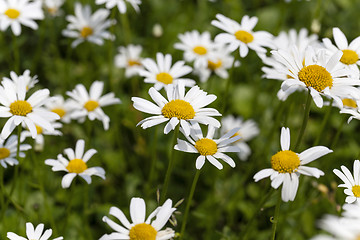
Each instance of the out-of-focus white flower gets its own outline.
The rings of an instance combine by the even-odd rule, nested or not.
[[[119,53],[115,57],[115,66],[119,68],[125,68],[125,75],[128,79],[129,78],[133,76],[139,75],[139,71],[144,69],[142,63],[141,53],[142,51],[142,47],[143,46],[130,44],[131,45],[129,45],[125,47],[122,46],[118,48]]]

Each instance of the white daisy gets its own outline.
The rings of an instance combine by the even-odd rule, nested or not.
[[[190,135],[190,123],[194,123],[197,122],[202,124],[211,125],[217,128],[220,127],[220,122],[212,117],[210,116],[222,116],[215,108],[203,108],[214,101],[217,97],[212,94],[208,94],[202,90],[197,86],[192,87],[185,95],[185,86],[181,84],[176,85],[170,85],[166,86],[167,100],[153,87],[149,89],[149,94],[156,104],[144,99],[136,97],[132,97],[133,104],[134,108],[145,113],[153,114],[156,116],[149,117],[139,122],[137,125],[141,125],[143,129],[168,121],[164,129],[164,133],[167,134],[179,124],[180,124],[186,135]]]
[[[130,223],[124,214],[119,208],[115,207],[110,208],[109,214],[113,216],[119,220],[123,226],[115,222],[106,216],[103,217],[103,221],[107,223],[115,232],[108,234],[103,235],[99,240],[131,239],[141,239],[164,240],[171,239],[175,236],[175,232],[170,228],[166,228],[165,230],[161,230],[168,221],[172,214],[176,209],[172,207],[172,202],[170,199],[166,200],[164,204],[155,209],[148,217],[145,221],[146,212],[146,208],[145,201],[141,198],[135,198],[135,197],[131,199],[130,208],[130,214],[132,223]]]
[[[69,100],[64,100],[63,96],[61,95],[55,95],[57,96],[50,97],[46,103],[45,102],[45,107],[49,110],[59,115],[61,121],[65,123],[70,123],[71,119],[70,114],[71,116],[71,113],[74,109],[73,105],[73,101],[71,99]]]
[[[338,187],[342,187],[346,188],[344,191],[345,194],[348,195],[345,200],[345,202],[350,203],[352,203],[360,199],[360,162],[359,160],[355,160],[353,164],[353,176],[347,167],[343,166],[341,166],[342,173],[339,169],[334,169],[333,171],[344,183],[339,185]]]
[[[41,0],[34,1],[24,0],[0,0],[0,27],[1,31],[4,31],[10,26],[13,33],[18,37],[21,33],[21,24],[36,30],[38,27],[37,23],[33,20],[39,20],[44,18],[43,12],[41,8]]]
[[[140,56],[142,51],[142,47],[143,46],[130,44],[129,46],[123,47],[122,46],[118,48],[119,53],[115,57],[115,66],[119,68],[125,68],[125,76],[128,78],[135,76],[139,74],[139,70],[143,69],[142,63],[141,63],[143,59]]]
[[[102,121],[105,130],[108,130],[109,126],[110,119],[103,111],[101,107],[108,106],[108,105],[117,104],[121,103],[120,99],[116,98],[115,97],[114,93],[108,93],[102,96],[101,95],[104,87],[104,83],[100,81],[94,81],[91,86],[89,94],[83,84],[77,84],[75,88],[72,92],[68,91],[65,93],[69,96],[75,101],[72,102],[73,106],[73,110],[70,114],[70,118],[77,119],[81,122],[85,121],[86,116],[92,121],[96,119]]]
[[[250,140],[259,134],[259,129],[255,121],[251,120],[244,121],[239,117],[235,118],[234,116],[230,115],[229,116],[223,117],[221,121],[221,130],[222,134],[224,134],[228,132],[235,127],[239,127],[240,129],[234,134],[242,137],[240,139],[232,144],[240,148],[240,152],[238,152],[238,157],[242,160],[247,160],[251,153],[251,149],[250,148],[246,142]]]
[[[33,138],[35,138],[37,134],[36,125],[37,125],[49,131],[53,131],[54,130],[49,121],[59,119],[58,115],[47,110],[42,106],[49,97],[49,89],[36,90],[26,101],[26,86],[24,78],[19,78],[16,85],[9,81],[2,81],[2,86],[0,86],[0,104],[4,106],[0,106],[0,117],[4,117],[9,118],[3,127],[1,134],[2,139],[6,139],[18,124],[24,123],[31,133]]]
[[[1,138],[0,139],[0,164],[5,168],[7,168],[7,164],[11,166],[16,165],[20,162],[16,159],[17,153],[17,147],[18,143],[16,135],[11,135],[6,141]],[[32,148],[29,144],[21,144],[19,149],[20,149],[19,155],[22,159],[23,158],[25,157],[25,153],[22,151],[26,151]],[[19,143],[23,142],[21,139]]]
[[[172,84],[176,84],[181,81],[185,86],[190,87],[194,85],[196,81],[186,78],[180,78],[183,76],[189,74],[192,70],[191,66],[186,66],[184,61],[178,61],[172,66],[172,57],[169,53],[165,55],[161,53],[156,53],[156,63],[153,59],[147,58],[142,61],[142,63],[145,69],[143,70],[139,70],[139,74],[144,77],[145,77],[144,82],[149,83],[153,83],[156,90],[159,90],[167,85]]]
[[[52,229],[48,229],[43,232],[44,228],[44,224],[41,223],[34,228],[33,224],[29,222],[27,222],[26,225],[26,238],[24,237],[22,237],[12,232],[7,232],[7,238],[9,238],[11,240],[47,240],[51,237],[52,233]],[[52,240],[61,240],[64,238],[62,237],[58,237],[54,239]]]
[[[103,168],[99,167],[94,167],[88,168],[87,163],[90,158],[97,152],[95,149],[89,149],[84,154],[85,141],[81,139],[77,141],[76,145],[75,150],[68,148],[63,151],[67,156],[68,160],[61,154],[58,155],[56,160],[54,159],[49,159],[45,160],[45,164],[51,166],[53,171],[64,171],[68,172],[62,179],[62,184],[61,182],[63,188],[69,188],[73,179],[78,175],[81,177],[89,184],[91,183],[91,176],[93,175],[98,176],[105,179],[105,172]]]
[[[106,9],[98,9],[93,15],[91,12],[91,8],[88,4],[83,7],[80,3],[75,3],[75,16],[70,15],[65,18],[70,22],[67,26],[67,29],[63,30],[62,33],[64,36],[77,39],[70,45],[74,48],[82,42],[87,41],[94,43],[98,45],[103,45],[104,42],[103,39],[114,40],[114,37],[109,31],[105,30],[116,22],[113,20],[107,20],[107,18],[110,14],[110,11]]]
[[[105,4],[107,5],[105,5],[107,9],[113,9],[116,5],[120,13],[124,14],[127,11],[126,2],[131,4],[134,9],[138,12],[140,11],[139,5],[141,5],[141,0],[97,0],[94,2],[98,5]]]
[[[43,0],[43,4],[45,9],[47,10],[50,15],[54,17],[56,16],[60,16],[62,14],[61,7],[64,4],[65,0]]]
[[[263,47],[272,47],[272,35],[265,31],[260,31],[254,32],[253,29],[257,23],[258,19],[257,17],[250,17],[246,15],[241,19],[241,24],[231,19],[226,17],[221,14],[216,15],[217,20],[212,20],[211,24],[223,30],[228,33],[222,33],[218,34],[215,38],[215,42],[223,43],[228,45],[229,50],[232,52],[239,48],[239,52],[241,57],[247,56],[249,48],[255,51],[259,56],[263,56],[266,52],[266,49]]]
[[[298,187],[300,174],[311,176],[318,178],[325,174],[320,170],[313,167],[303,166],[333,151],[324,146],[315,146],[304,151],[299,154],[289,150],[290,146],[290,132],[289,128],[285,128],[283,127],[281,131],[280,143],[281,145],[281,151],[280,151],[271,157],[271,168],[264,169],[255,174],[254,177],[255,182],[270,176],[271,181],[271,186],[276,189],[282,184],[283,184],[281,195],[283,202],[293,201],[296,195]]]
[[[2,81],[8,81],[13,83],[15,88],[17,86],[19,79],[23,79],[23,82],[26,86],[26,91],[27,91],[34,87],[35,85],[38,81],[37,75],[36,75],[32,77],[30,76],[30,72],[29,70],[25,70],[23,74],[18,76],[18,75],[13,71],[10,72],[10,78],[5,77],[4,76]]]

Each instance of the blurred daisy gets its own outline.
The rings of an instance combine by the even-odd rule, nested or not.
[[[202,90],[197,86],[192,87],[185,95],[185,86],[181,84],[176,85],[169,85],[166,87],[166,91],[168,99],[166,99],[153,87],[149,89],[149,94],[156,104],[144,99],[136,97],[132,97],[133,104],[134,108],[145,113],[153,114],[156,116],[149,117],[139,122],[137,125],[141,125],[143,129],[168,121],[164,129],[164,133],[167,134],[179,124],[180,124],[186,136],[190,134],[190,123],[194,123],[197,122],[202,124],[211,125],[217,128],[220,127],[220,122],[211,116],[222,116],[215,108],[203,108],[213,102],[217,97],[212,94],[208,94]]]
[[[36,125],[37,125],[49,131],[55,131],[50,121],[59,119],[58,115],[45,109],[43,105],[49,96],[49,89],[36,90],[26,101],[26,84],[24,78],[19,78],[15,85],[9,81],[2,81],[2,86],[0,86],[0,104],[4,106],[0,106],[0,117],[9,118],[3,127],[1,134],[1,138],[5,139],[9,136],[16,126],[24,123],[31,133],[33,139],[37,134]]]
[[[41,8],[41,0],[34,1],[24,0],[0,0],[0,27],[1,31],[4,31],[10,26],[13,33],[18,37],[21,33],[21,24],[36,30],[38,27],[37,23],[33,20],[40,20],[44,18],[43,12]]]
[[[61,7],[64,3],[65,0],[43,0],[43,3],[44,7],[50,15],[54,17],[62,14]]]
[[[115,66],[119,68],[125,68],[125,76],[128,78],[135,76],[139,74],[139,70],[143,69],[142,63],[142,59],[140,56],[142,51],[142,47],[143,46],[130,44],[126,47],[122,47],[122,46],[118,48],[119,53],[115,57]]]
[[[12,232],[7,232],[7,238],[9,238],[11,240],[47,240],[51,237],[52,233],[52,229],[48,229],[44,231],[44,224],[41,223],[34,228],[33,224],[29,222],[27,222],[26,225],[26,238],[19,236],[16,234]],[[54,239],[52,240],[61,240],[64,238],[62,237],[58,237]]]
[[[273,168],[264,169],[255,174],[254,177],[255,182],[270,176],[271,181],[271,186],[276,189],[282,184],[283,184],[281,195],[283,202],[293,201],[296,195],[298,187],[300,174],[311,176],[318,178],[325,174],[320,170],[313,167],[303,166],[333,151],[324,146],[315,146],[304,151],[299,154],[289,150],[290,146],[290,132],[289,128],[282,128],[281,130],[280,145],[281,143],[281,151],[280,151],[271,157],[271,167]]]
[[[57,96],[50,97],[46,103],[45,102],[45,107],[49,110],[59,115],[61,121],[65,123],[70,123],[71,119],[70,115],[74,108],[74,104],[72,100],[67,100],[65,101],[62,95],[55,95]]]
[[[246,57],[248,53],[249,48],[255,51],[258,55],[262,56],[266,53],[266,49],[263,47],[272,47],[272,35],[265,31],[261,31],[253,32],[253,28],[254,28],[258,21],[257,17],[250,17],[246,15],[241,19],[241,24],[231,19],[226,17],[221,14],[216,15],[217,20],[212,20],[211,24],[223,30],[228,33],[220,33],[215,37],[215,41],[223,44],[227,44],[230,51],[232,52],[239,48],[239,52],[241,57]]]
[[[233,135],[236,136],[241,136],[241,138],[237,141],[233,143],[236,146],[240,149],[240,152],[238,152],[238,155],[241,160],[247,160],[251,153],[251,149],[250,148],[246,142],[250,140],[259,134],[259,129],[255,121],[251,120],[243,121],[240,117],[236,118],[230,115],[222,118],[221,123],[221,130],[222,134],[224,134],[228,132],[235,127],[239,127],[239,130]]]
[[[333,171],[344,183],[339,185],[338,187],[342,187],[346,188],[344,191],[345,194],[348,195],[345,200],[345,202],[350,203],[352,203],[356,201],[360,198],[360,162],[359,160],[355,160],[353,164],[353,176],[347,167],[343,166],[341,166],[341,171],[335,168]]]
[[[98,5],[105,4],[107,5],[105,5],[107,9],[113,9],[116,5],[120,13],[124,14],[127,11],[126,2],[132,5],[132,6],[138,13],[140,10],[139,5],[141,4],[141,0],[97,0],[94,2]]]
[[[14,71],[11,71],[10,74],[10,78],[4,77],[3,76],[3,81],[7,81],[14,84],[15,89],[18,83],[19,79],[22,79],[23,82],[26,86],[26,91],[27,91],[34,87],[35,85],[38,81],[37,75],[36,75],[32,77],[30,76],[30,72],[29,70],[25,70],[23,74],[18,76]]]
[[[143,67],[144,65],[145,70],[139,70],[139,74],[144,77],[145,77],[144,82],[149,83],[153,83],[156,90],[159,90],[167,85],[172,84],[176,84],[181,81],[185,86],[190,87],[194,85],[195,81],[190,79],[184,78],[180,78],[183,76],[189,74],[192,70],[191,66],[186,66],[184,61],[177,61],[172,67],[172,57],[169,53],[165,55],[161,53],[156,53],[156,63],[153,59],[147,58],[142,61]]]
[[[103,45],[104,42],[103,39],[114,40],[115,37],[109,32],[105,30],[112,25],[115,24],[115,20],[107,20],[107,18],[110,14],[110,11],[106,9],[98,9],[93,15],[91,12],[91,8],[88,4],[83,7],[80,3],[75,3],[75,16],[70,15],[65,18],[70,22],[67,26],[67,29],[63,30],[62,33],[64,36],[77,39],[70,45],[74,48],[82,42],[87,41],[94,43],[98,45]]]
[[[227,156],[224,152],[240,152],[240,148],[236,146],[227,146],[232,143],[237,141],[242,137],[235,135],[239,128],[235,128],[231,130],[227,133],[218,139],[213,139],[215,131],[215,129],[212,125],[208,127],[208,132],[205,138],[203,135],[199,124],[196,123],[192,125],[190,136],[187,136],[184,134],[188,141],[177,139],[177,143],[174,147],[174,149],[185,152],[194,153],[198,153],[200,154],[196,160],[196,168],[201,169],[204,164],[206,159],[213,165],[217,168],[221,170],[223,167],[221,163],[217,159],[221,159],[231,166],[233,168],[235,167],[235,163],[231,157]]]
[[[54,159],[49,159],[45,160],[45,164],[51,166],[53,171],[63,171],[68,172],[62,179],[62,188],[69,188],[73,179],[78,175],[81,177],[89,184],[91,183],[91,176],[93,175],[98,176],[105,179],[105,172],[103,168],[99,167],[94,167],[88,168],[87,163],[90,158],[97,152],[95,149],[89,149],[84,154],[85,141],[81,139],[77,141],[76,145],[75,150],[68,148],[63,151],[67,156],[68,160],[61,154],[58,155],[56,160]]]
[[[174,229],[168,228],[164,229],[166,230],[161,230],[168,221],[172,214],[176,209],[172,207],[172,202],[170,199],[166,200],[164,204],[155,209],[148,217],[145,221],[146,212],[146,208],[145,201],[141,198],[135,198],[135,197],[131,199],[130,208],[131,224],[128,220],[124,214],[119,208],[115,207],[111,207],[109,213],[120,221],[122,225],[115,222],[106,216],[103,217],[103,221],[107,223],[115,232],[108,234],[103,235],[99,240],[129,239],[136,239],[163,240],[172,239],[175,235]]]
[[[0,164],[5,168],[7,168],[7,164],[11,166],[16,165],[20,162],[16,159],[17,151],[17,147],[18,143],[16,135],[11,135],[6,141],[1,138],[0,139]],[[32,148],[29,144],[21,144],[20,146],[20,150],[19,155],[21,158],[25,158],[25,153],[22,151],[26,151]]]
[[[73,91],[67,91],[66,94],[71,97],[74,101],[72,102],[73,106],[73,110],[70,114],[71,119],[76,119],[81,122],[84,122],[86,117],[87,117],[92,121],[96,119],[102,121],[105,130],[108,130],[109,126],[110,119],[103,111],[101,107],[108,106],[108,105],[117,104],[121,103],[120,99],[116,98],[115,97],[114,93],[108,93],[102,96],[101,95],[104,87],[104,83],[100,81],[94,81],[91,86],[89,94],[83,84],[77,84]]]

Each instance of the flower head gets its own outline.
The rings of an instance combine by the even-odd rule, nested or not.
[[[55,113],[58,115],[59,115],[61,121],[65,123],[69,123],[71,120],[71,113],[74,109],[73,102],[70,98],[70,100],[64,100],[64,97],[61,95],[56,95],[54,96],[49,98],[47,102],[45,103],[45,107],[50,111]]]
[[[37,75],[36,75],[32,77],[30,75],[30,70],[25,70],[23,74],[22,75],[18,75],[13,71],[10,72],[10,78],[4,77],[3,78],[3,82],[5,81],[11,83],[13,83],[15,88],[18,84],[19,79],[22,79],[22,84],[25,84],[26,88],[26,92],[27,91],[34,87],[37,82],[38,82],[38,78]]]
[[[342,187],[346,188],[344,191],[345,194],[348,195],[345,199],[346,203],[352,203],[360,199],[360,162],[359,160],[355,160],[353,164],[353,176],[347,167],[343,166],[341,166],[341,171],[335,168],[333,171],[344,183],[339,185],[338,187]]]
[[[142,51],[142,47],[139,45],[134,45],[130,44],[129,46],[123,47],[123,46],[118,48],[119,53],[115,57],[115,65],[119,68],[125,68],[125,76],[128,78],[139,74],[139,70],[143,70],[142,59],[140,56]]]
[[[44,7],[50,15],[54,17],[57,16],[61,15],[62,13],[61,9],[60,9],[63,4],[64,4],[65,0],[43,0]]]
[[[41,223],[34,228],[33,224],[29,222],[27,222],[26,225],[26,234],[27,238],[22,237],[12,232],[8,232],[7,234],[7,238],[8,238],[11,240],[47,240],[51,237],[52,233],[52,229],[48,229],[43,232],[44,228],[44,224]],[[61,240],[64,238],[62,237],[58,237],[54,239],[52,240]]]
[[[105,5],[107,9],[113,9],[116,5],[120,13],[124,14],[127,10],[126,3],[127,3],[131,4],[134,9],[138,12],[140,11],[139,5],[141,4],[141,0],[96,0],[96,2],[94,2],[98,5],[105,4],[107,5]]]
[[[6,141],[1,138],[0,139],[0,164],[5,168],[7,168],[7,164],[11,166],[16,165],[20,162],[16,159],[17,151],[17,147],[18,143],[16,135],[11,135]],[[29,144],[22,144],[21,143],[20,148],[19,156],[23,158],[25,157],[25,153],[22,151],[26,151],[32,148]],[[19,140],[21,141],[20,144],[23,140]]]

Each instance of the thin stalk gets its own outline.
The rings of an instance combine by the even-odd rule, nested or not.
[[[279,221],[279,217],[281,201],[281,193],[279,189],[278,192],[278,198],[277,203],[275,209],[275,213],[272,223],[273,221],[272,232],[272,238],[270,239],[275,240],[276,231],[277,225]]]
[[[223,108],[221,113],[224,115],[226,113],[228,101],[229,95],[230,86],[232,81],[234,68],[235,68],[236,57],[234,57],[234,60],[232,66],[229,71],[229,76],[227,80],[226,85],[225,92],[223,96]],[[237,54],[237,51],[236,52]]]
[[[341,122],[339,128],[338,126],[337,131],[335,137],[334,136],[333,140],[330,145],[330,149],[334,149],[333,148],[337,143],[341,134],[343,127],[347,124],[345,124],[347,121],[347,117],[343,116],[343,118]]]
[[[131,29],[129,23],[128,17],[126,13],[125,14],[121,14],[121,20],[124,31],[124,43],[127,44],[131,43]]]
[[[109,43],[109,53],[108,58],[109,64],[108,62],[109,68],[109,81],[112,88],[113,89],[115,89],[115,83],[113,75],[114,62],[114,58],[113,54],[114,44],[112,40],[110,38]],[[116,12],[118,11],[116,7],[115,6],[112,10],[110,18],[112,21],[116,21]],[[110,28],[110,30],[111,34],[115,36],[115,25],[117,24],[113,24]]]
[[[16,37],[13,33],[13,49],[14,65],[14,71],[19,74],[20,68],[20,62],[19,47],[18,43],[17,36]]]
[[[330,115],[331,115],[333,100],[334,99],[331,99],[328,110],[326,113],[325,117],[323,119],[320,129],[319,134],[318,132],[317,137],[313,145],[314,146],[318,145],[321,138],[324,130],[328,123]]]
[[[156,167],[157,153],[157,149],[158,133],[158,129],[156,125],[154,128],[154,136],[152,139],[152,145],[151,149],[152,149],[151,153],[151,157],[150,170],[148,178],[146,190],[148,196],[149,195],[151,186],[152,186],[152,182],[153,180]]]
[[[302,138],[304,134],[305,130],[308,120],[310,111],[311,99],[312,97],[309,89],[305,107],[305,108],[302,125],[296,142],[295,148],[294,148],[296,153],[297,152],[301,142]]]

